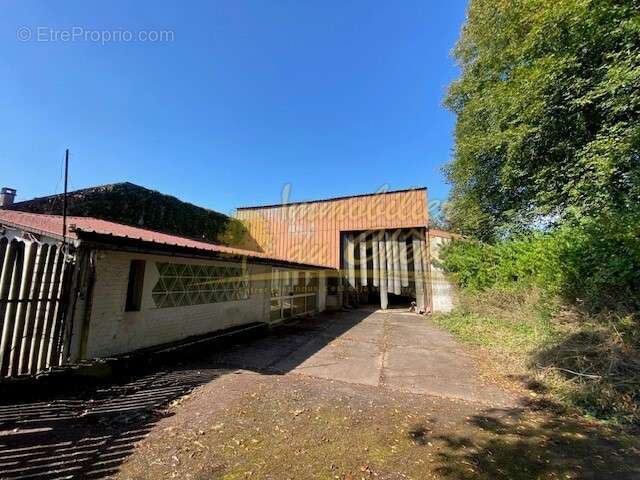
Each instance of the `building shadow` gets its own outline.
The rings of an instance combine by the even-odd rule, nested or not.
[[[222,342],[214,339],[160,356],[154,362],[152,352],[143,365],[133,366],[130,360],[118,373],[105,379],[93,380],[73,376],[2,388],[0,396],[0,479],[107,478],[117,473],[120,466],[134,450],[136,443],[143,439],[161,419],[171,415],[171,404],[197,387],[225,375],[244,369],[266,374],[284,374],[362,321],[374,311],[364,309],[335,314],[321,314],[315,317],[297,320],[274,329],[259,337],[229,337]]]
[[[325,348],[329,343],[342,336],[376,311],[376,308],[359,308],[352,310],[342,311],[338,313],[324,313],[308,318],[303,318],[290,322],[285,323],[272,330],[268,336],[231,345],[226,349],[214,352],[203,358],[208,365],[218,365],[222,367],[250,370],[261,374],[280,375],[288,373],[303,363],[317,352]]]

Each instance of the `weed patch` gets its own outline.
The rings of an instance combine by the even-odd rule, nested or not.
[[[564,306],[558,301],[551,300],[535,290],[525,293],[507,292],[493,289],[479,293],[461,292],[460,306],[450,314],[434,316],[434,321],[464,341],[491,353],[487,357],[503,375],[517,376],[533,392],[546,394],[553,400],[550,404],[563,406],[595,418],[621,425],[640,425],[640,336],[635,318],[609,313],[589,314]]]

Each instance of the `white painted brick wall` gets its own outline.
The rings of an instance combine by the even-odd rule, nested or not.
[[[151,295],[154,286],[159,276],[155,262],[165,262],[220,265],[225,262],[196,260],[174,257],[131,254],[125,252],[99,251],[96,266],[96,279],[85,358],[106,357],[179,340],[192,336],[258,321],[268,321],[269,306],[270,266],[248,264],[248,268],[251,279],[252,291],[249,299],[183,307],[156,308]],[[132,259],[146,260],[142,307],[140,312],[124,312],[130,263]]]

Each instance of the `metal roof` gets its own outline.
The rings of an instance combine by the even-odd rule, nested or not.
[[[127,239],[165,247],[176,247],[200,252],[238,256],[290,264],[297,266],[326,268],[325,266],[309,263],[296,262],[259,252],[209,243],[184,237],[178,236],[89,217],[68,216],[67,221],[67,228],[66,237],[74,241],[82,238],[84,233],[95,234],[116,239]],[[58,215],[36,214],[32,213],[0,209],[0,224],[24,229],[33,233],[47,236],[62,241],[63,216]]]

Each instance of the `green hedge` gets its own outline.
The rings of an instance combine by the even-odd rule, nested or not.
[[[452,273],[461,287],[475,291],[497,288],[509,290],[536,287],[547,293],[562,295],[568,300],[582,304],[591,309],[612,308],[637,309],[640,305],[640,220],[637,214],[623,217],[606,216],[565,225],[548,232],[539,232],[508,239],[492,244],[469,240],[455,241],[444,251],[443,264],[446,270]]]

